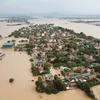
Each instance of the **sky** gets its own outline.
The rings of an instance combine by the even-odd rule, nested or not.
[[[80,16],[80,14],[84,15],[85,14],[100,15],[100,0],[0,0],[0,14],[27,14],[42,13],[40,14],[45,13],[59,13],[71,15],[79,14]]]

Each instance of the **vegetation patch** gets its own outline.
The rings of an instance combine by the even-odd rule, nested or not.
[[[13,77],[12,79],[11,77],[9,80],[10,83],[13,83],[14,81]]]

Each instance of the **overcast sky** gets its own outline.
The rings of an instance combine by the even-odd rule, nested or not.
[[[25,14],[40,13],[50,13],[55,12],[59,13],[74,14],[96,14],[100,15],[100,0],[0,0],[0,14]]]

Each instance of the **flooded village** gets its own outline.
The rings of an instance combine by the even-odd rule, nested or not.
[[[0,0],[0,100],[100,100],[100,1],[98,0],[11,0]]]
[[[34,87],[35,91],[42,93],[44,92],[48,94],[52,93],[58,95],[59,93],[57,92],[63,91],[63,89],[67,96],[67,94],[64,90],[68,90],[72,91],[77,89],[78,88],[82,89],[86,94],[92,98],[98,98],[92,93],[94,92],[90,89],[94,86],[100,84],[100,73],[99,75],[100,69],[100,56],[99,58],[100,53],[99,48],[100,50],[100,40],[95,38],[91,36],[87,36],[83,33],[82,32],[78,34],[71,30],[64,28],[60,27],[56,27],[52,24],[44,24],[40,25],[36,24],[28,27],[24,27],[20,29],[17,31],[11,32],[13,33],[8,36],[10,40],[10,38],[18,39],[22,39],[18,41],[7,41],[4,43],[8,42],[7,47],[5,46],[1,49],[7,48],[12,44],[10,43],[15,42],[15,45],[13,49],[13,44],[11,47],[15,53],[19,52],[20,56],[22,55],[24,51],[30,56],[28,60],[28,63],[30,59],[30,63],[31,61],[29,68],[32,73],[34,78],[30,80],[32,80],[34,84]],[[69,99],[72,100],[74,99]]]

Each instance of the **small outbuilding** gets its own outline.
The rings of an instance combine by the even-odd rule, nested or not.
[[[10,43],[4,43],[2,46],[2,48],[11,48],[16,44],[12,42],[8,42]]]

